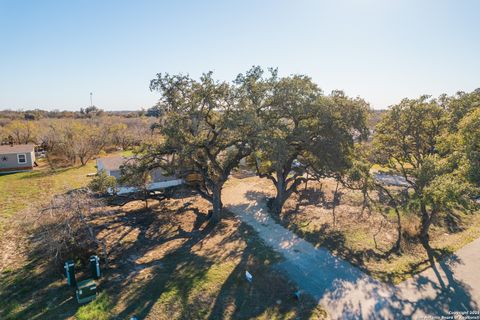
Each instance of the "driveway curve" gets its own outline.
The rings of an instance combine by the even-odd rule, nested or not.
[[[274,221],[267,212],[266,205],[259,194],[256,198],[248,195],[250,185],[232,178],[224,189],[222,199],[225,207],[236,215],[239,219],[253,227],[265,243],[284,256],[285,260],[276,266],[288,274],[289,278],[296,283],[299,288],[315,297],[332,319],[431,319],[436,316],[447,316],[460,313],[470,313],[480,310],[480,269],[480,242],[479,238],[457,252],[448,259],[436,266],[435,271],[431,268],[395,286],[383,283],[369,276],[348,262],[336,257],[324,248],[317,248]]]

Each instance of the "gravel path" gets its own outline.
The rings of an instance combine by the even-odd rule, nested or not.
[[[327,311],[332,319],[424,319],[429,316],[448,315],[449,311],[480,311],[480,269],[480,238],[463,248],[447,261],[437,266],[435,273],[431,268],[397,286],[388,285],[374,279],[349,263],[332,255],[329,251],[323,248],[317,248],[277,223],[267,214],[265,205],[259,196],[249,192],[251,187],[248,183],[229,182],[223,192],[223,201],[226,207],[238,216],[241,220],[254,228],[262,239],[275,250],[283,255],[285,260],[276,266],[288,274],[300,289],[313,295]],[[442,289],[438,276],[442,279],[445,289]]]

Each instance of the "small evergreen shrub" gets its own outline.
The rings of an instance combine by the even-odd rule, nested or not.
[[[109,190],[113,190],[114,194],[117,187],[117,181],[115,177],[107,175],[107,174],[105,170],[100,170],[98,174],[93,178],[89,185],[89,189],[93,191],[94,192],[102,194],[107,194]]]

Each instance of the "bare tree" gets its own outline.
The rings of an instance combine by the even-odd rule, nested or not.
[[[45,207],[35,214],[36,224],[36,232],[35,240],[37,247],[41,251],[46,255],[47,259],[53,259],[53,262],[60,263],[67,258],[75,258],[82,257],[84,258],[100,249],[104,258],[106,266],[108,267],[108,251],[105,243],[98,239],[94,228],[91,223],[93,215],[93,209],[97,207],[101,204],[99,200],[95,199],[86,191],[80,190],[57,196]]]
[[[13,139],[14,142],[18,144],[25,144],[33,142],[36,142],[38,130],[38,127],[35,122],[31,121],[26,121],[14,120],[7,124],[4,129]]]

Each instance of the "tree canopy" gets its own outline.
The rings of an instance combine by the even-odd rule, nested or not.
[[[278,213],[282,210],[283,204],[302,182],[312,179],[318,179],[328,176],[334,176],[349,166],[351,153],[353,149],[354,137],[365,137],[367,129],[366,124],[366,116],[369,105],[360,99],[352,99],[348,97],[341,91],[335,91],[329,96],[324,96],[319,88],[306,76],[296,75],[270,81],[269,100],[268,107],[261,110],[260,115],[262,131],[259,136],[254,138],[255,153],[253,154],[257,172],[261,177],[266,177],[274,183],[277,192],[271,207],[273,212]],[[311,174],[309,179],[306,174]]]
[[[184,75],[178,75],[158,74],[156,79],[152,80],[150,88],[163,94],[158,104],[165,113],[161,120],[160,132],[165,139],[161,144],[149,149],[147,159],[154,165],[162,166],[168,158],[176,161],[169,161],[169,166],[174,165],[177,170],[191,170],[201,174],[203,179],[196,187],[197,191],[213,204],[213,220],[219,220],[222,213],[221,190],[232,170],[238,165],[239,161],[251,152],[251,146],[245,137],[256,135],[257,127],[255,123],[255,107],[251,102],[249,94],[245,89],[244,84],[252,79],[261,75],[253,71],[243,79],[239,78],[233,83],[222,82],[214,80],[212,72],[204,74],[198,81]]]
[[[458,118],[452,108],[458,101],[450,99],[450,106],[446,108],[437,101],[427,96],[423,96],[418,99],[405,99],[399,104],[391,107],[376,127],[373,143],[375,160],[385,166],[392,172],[403,176],[408,183],[411,194],[410,207],[421,217],[420,238],[431,259],[433,259],[429,242],[429,228],[441,214],[454,214],[454,210],[460,208],[469,208],[473,195],[472,186],[462,167],[466,154],[465,149],[459,153],[452,152],[459,148],[455,141],[471,141],[462,137],[467,132],[475,135],[470,126],[472,120],[468,117],[464,120]],[[459,121],[454,124],[450,121]]]

